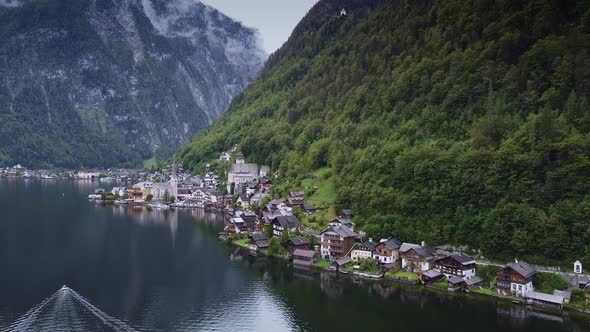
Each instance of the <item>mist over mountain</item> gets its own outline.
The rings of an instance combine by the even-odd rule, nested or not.
[[[0,164],[19,163],[34,167],[51,166],[78,167],[137,165],[156,154],[165,156],[215,120],[224,112],[234,96],[240,93],[257,75],[266,57],[256,30],[244,26],[214,9],[197,1],[183,0],[32,0],[28,1],[0,0],[0,142]]]

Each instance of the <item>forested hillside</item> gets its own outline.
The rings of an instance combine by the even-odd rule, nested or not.
[[[234,100],[227,114],[176,154],[186,166],[196,169],[204,162],[237,143],[248,158],[281,171],[281,181],[297,186],[306,174],[320,168],[330,168],[337,192],[336,206],[354,208],[359,226],[375,238],[394,236],[406,241],[425,240],[431,244],[466,244],[496,258],[519,258],[542,263],[568,263],[577,257],[590,264],[590,52],[590,4],[586,1],[537,0],[533,1],[345,1],[320,1],[300,24],[286,44],[269,59],[262,78]],[[343,5],[348,11],[348,16],[338,16]]]

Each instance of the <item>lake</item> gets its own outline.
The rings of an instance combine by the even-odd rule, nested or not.
[[[121,331],[126,330],[149,331],[431,331],[590,331],[590,320],[585,316],[574,313],[550,314],[490,299],[460,294],[451,295],[422,288],[358,280],[333,274],[296,270],[281,262],[244,255],[220,242],[216,236],[224,227],[223,216],[200,211],[149,211],[143,208],[103,207],[87,201],[86,196],[99,186],[95,183],[79,181],[29,180],[0,179],[0,330],[56,331],[63,330]],[[63,284],[70,288],[60,290]]]

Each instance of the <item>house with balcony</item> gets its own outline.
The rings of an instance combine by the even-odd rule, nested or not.
[[[382,239],[380,243],[376,245],[375,250],[373,254],[373,258],[377,260],[381,264],[392,264],[399,259],[399,250],[402,244],[402,242],[396,239]]]
[[[409,243],[404,243],[400,246],[399,253],[402,260],[402,269],[407,269],[413,272],[421,272],[430,270],[432,268],[432,264],[435,258],[435,251],[432,247],[427,246],[423,243],[420,245]]]
[[[528,293],[534,291],[533,282],[533,278],[536,273],[536,268],[533,266],[525,262],[520,262],[516,260],[514,263],[507,264],[506,266],[496,272],[496,288],[499,293],[506,294],[512,294],[521,297],[526,297]]]
[[[448,256],[434,260],[434,268],[440,272],[448,278],[455,276],[467,279],[475,277],[476,273],[476,263],[474,258],[460,253],[455,253]]]
[[[321,256],[326,259],[333,259],[345,256],[351,249],[358,237],[356,233],[346,226],[329,226],[328,228],[320,233],[321,245]]]

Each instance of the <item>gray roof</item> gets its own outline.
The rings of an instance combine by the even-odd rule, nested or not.
[[[471,278],[468,278],[464,279],[464,280],[468,286],[471,286],[482,282],[483,281],[479,276],[475,276]]]
[[[449,283],[454,284],[459,284],[464,282],[466,281],[457,276],[451,276],[448,280]]]
[[[341,266],[348,264],[352,262],[352,260],[350,257],[347,256],[339,258],[331,263],[332,264],[336,265]]]
[[[349,228],[345,226],[331,226],[325,230],[320,233],[321,234],[328,231],[332,231],[336,233],[340,236],[344,238],[353,237],[357,237],[358,235],[353,231]]]
[[[411,249],[415,248],[420,247],[419,245],[410,243],[404,243],[400,246],[400,250],[399,248],[400,253],[404,253],[410,250]]]
[[[461,253],[457,253],[459,254],[451,254],[450,257],[454,259],[460,263],[464,265],[469,264],[475,263],[475,259],[472,257],[465,255]]]
[[[253,241],[257,242],[263,240],[267,240],[269,237],[267,233],[253,233],[249,235],[252,240]]]
[[[528,293],[527,293],[526,297],[530,299],[538,300],[540,301],[558,304],[563,304],[564,298],[561,296],[554,295],[541,293],[532,291]]]
[[[388,249],[392,250],[399,249],[402,244],[402,242],[396,239],[389,239],[380,243],[383,243]]]
[[[342,213],[346,215],[353,215],[353,213],[352,209],[344,209],[340,211],[342,212]]]
[[[310,243],[310,241],[308,238],[302,237],[294,237],[286,241],[287,242],[291,241],[293,244],[294,245],[298,246],[302,245],[306,245]]]
[[[461,253],[452,253],[454,254],[450,254],[448,257],[453,259],[459,263],[463,265],[473,264],[475,263],[475,259],[473,257],[467,256]],[[445,258],[440,258],[443,259]]]
[[[344,225],[348,225],[352,224],[352,221],[350,219],[346,218],[337,218],[331,222],[338,222]]]
[[[512,269],[524,277],[527,278],[535,274],[536,272],[536,268],[528,263],[524,262],[520,261],[522,262],[512,263],[508,264],[507,267]]]
[[[297,249],[295,249],[293,253],[293,256],[300,256],[309,258],[313,258],[315,256],[315,252],[311,250]]]
[[[256,241],[255,245],[259,248],[264,248],[269,247],[269,240],[265,239],[263,240]]]
[[[405,253],[410,250],[414,250],[418,256],[426,259],[433,258],[435,255],[435,250],[430,247],[426,246],[420,246],[415,244],[407,243],[403,243],[399,250],[401,254],[402,253]]]
[[[560,296],[564,298],[565,299],[571,299],[571,295],[572,295],[570,291],[568,291],[554,290],[554,294],[552,295],[559,296]]]
[[[229,172],[235,174],[240,173],[256,175],[258,174],[258,166],[257,164],[249,163],[245,163],[243,164],[232,164],[230,168]]]
[[[279,225],[285,228],[296,228],[301,227],[301,223],[297,217],[293,215],[285,216],[280,215],[280,216],[273,217]]]
[[[352,250],[362,250],[358,248],[361,247],[365,247],[369,249],[367,250],[374,251],[377,244],[378,243],[373,242],[365,241],[367,242],[359,243],[355,243],[353,246]]]
[[[434,278],[438,277],[442,275],[439,271],[433,270],[429,270],[424,272],[423,271],[423,275],[429,278]]]

